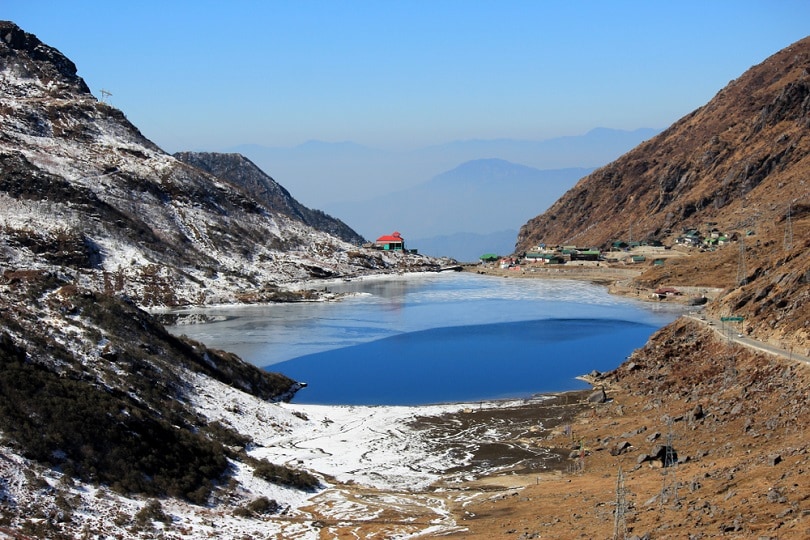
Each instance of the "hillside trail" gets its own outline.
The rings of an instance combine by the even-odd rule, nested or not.
[[[787,360],[799,362],[810,365],[810,357],[796,352],[792,348],[787,349],[757,340],[744,334],[730,322],[703,316],[689,315],[685,315],[691,319],[705,325],[728,341],[759,351],[778,356]]]

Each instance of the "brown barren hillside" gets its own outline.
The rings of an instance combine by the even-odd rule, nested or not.
[[[685,250],[689,256],[674,259],[659,267],[649,267],[636,282],[642,286],[709,286],[726,288],[724,294],[708,308],[716,315],[738,315],[746,317],[746,332],[763,340],[807,350],[810,295],[810,64],[810,38],[805,38],[767,59],[732,82],[704,106],[686,116],[665,131],[582,180],[546,212],[524,224],[519,234],[515,252],[528,251],[540,243],[606,247],[616,240],[659,241],[671,246],[686,229],[695,229],[704,234],[715,228],[733,240],[715,251]]]
[[[553,448],[565,448],[575,456],[567,461],[569,470],[530,475],[503,475],[469,486],[470,490],[453,509],[460,517],[461,531],[441,537],[471,540],[497,538],[524,539],[699,539],[718,538],[780,540],[810,538],[810,485],[806,479],[810,462],[807,439],[810,371],[807,364],[782,359],[733,344],[706,325],[684,317],[656,334],[621,367],[593,381],[606,389],[611,401],[589,406],[573,425],[570,435],[559,426],[539,444]],[[672,462],[662,468],[664,458]],[[571,467],[579,460],[581,468]]]

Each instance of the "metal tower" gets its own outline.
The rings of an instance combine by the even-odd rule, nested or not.
[[[788,208],[785,227],[784,240],[784,251],[790,251],[793,246],[793,233],[791,217],[791,203],[789,203]]]
[[[613,540],[625,540],[627,536],[626,510],[627,512],[626,492],[624,482],[623,468],[619,467],[617,480],[616,493],[616,504],[614,524]]]
[[[737,285],[740,286],[747,284],[747,267],[746,263],[745,242],[745,237],[741,235],[740,239],[739,248],[740,252],[737,273]]]

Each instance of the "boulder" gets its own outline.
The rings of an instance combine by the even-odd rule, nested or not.
[[[696,421],[704,418],[704,412],[701,404],[697,404],[688,415],[688,418],[690,422]]]
[[[659,444],[655,446],[649,456],[649,461],[659,460],[664,468],[675,465],[678,461],[677,453],[672,446]]]
[[[613,456],[617,456],[622,454],[629,450],[633,446],[627,441],[623,441],[618,443],[611,448],[610,453]]]
[[[596,390],[589,395],[587,399],[588,403],[605,403],[608,399],[604,388],[599,388],[601,389]]]

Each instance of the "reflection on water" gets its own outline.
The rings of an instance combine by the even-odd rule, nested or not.
[[[305,403],[373,405],[411,405],[444,402],[461,402],[530,396],[536,393],[585,388],[586,384],[574,378],[593,370],[606,371],[615,367],[636,348],[640,347],[657,328],[651,325],[605,319],[547,319],[542,320],[467,326],[457,326],[405,333],[354,346],[317,353],[277,364],[272,368],[297,380],[307,382],[309,386],[298,393],[293,401]]]
[[[353,373],[351,395],[368,395],[356,403],[403,403],[402,398],[372,401],[369,387],[387,386],[389,395],[415,394],[414,387],[426,387],[429,377],[440,379],[436,385],[447,390],[444,395],[432,394],[428,401],[446,401],[459,399],[449,391],[449,379],[473,380],[463,375],[471,370],[470,356],[479,348],[483,359],[474,361],[480,369],[489,362],[493,379],[524,377],[533,381],[524,388],[490,392],[486,396],[494,397],[557,389],[536,382],[536,376],[506,371],[521,362],[550,362],[573,366],[577,375],[593,369],[611,369],[655,330],[675,318],[677,311],[609,295],[603,287],[576,281],[530,279],[506,279],[455,272],[328,283],[329,290],[352,294],[338,302],[213,307],[184,313],[203,316],[211,323],[171,326],[172,333],[185,334],[211,347],[231,351],[257,366],[268,366],[312,385],[298,395],[297,400],[327,400],[316,391],[318,377],[335,369],[331,377]],[[392,375],[388,382],[359,379],[359,371]],[[425,372],[431,364],[453,365],[440,375],[429,375]],[[418,375],[410,382],[405,382],[411,371]],[[575,351],[575,346],[583,345],[591,350]],[[328,399],[347,400],[347,396]]]

